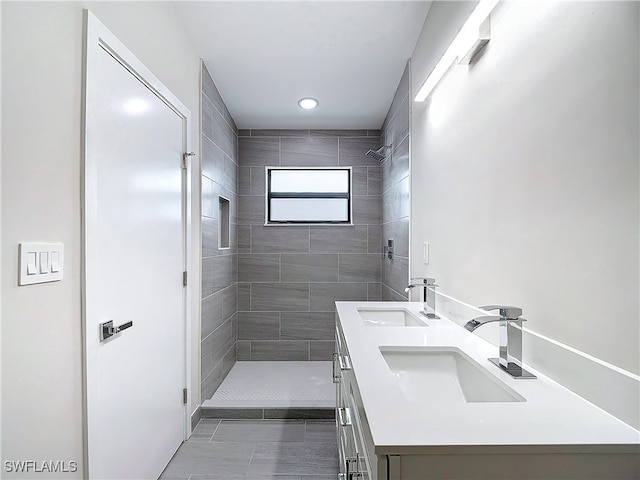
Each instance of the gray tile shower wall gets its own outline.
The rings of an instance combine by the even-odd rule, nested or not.
[[[202,89],[201,93],[202,117],[202,272],[201,345],[201,399],[207,399],[211,397],[236,361],[236,342],[238,333],[237,312],[238,295],[237,290],[238,263],[237,254],[237,204],[237,178],[238,174],[237,157],[237,128],[218,91],[206,67],[202,63]],[[220,210],[220,197],[229,200],[229,248],[220,248],[221,223]]]
[[[394,259],[383,258],[381,275],[382,301],[406,301],[409,297],[403,292],[409,279],[409,253],[410,175],[409,153],[410,149],[410,130],[409,126],[410,114],[410,74],[410,66],[408,62],[400,81],[390,108],[382,127],[381,140],[384,145],[392,145],[392,151],[382,163],[381,180],[382,201],[381,216],[381,245],[386,245],[388,240],[394,240]]]
[[[367,150],[380,148],[380,132],[372,130],[238,130],[239,171],[238,186],[238,329],[237,360],[330,360],[333,351],[335,300],[365,300],[376,301],[381,299],[381,228],[383,175],[380,163],[366,156]],[[353,198],[354,226],[265,226],[265,166],[353,166]]]

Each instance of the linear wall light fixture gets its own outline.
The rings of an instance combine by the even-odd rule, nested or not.
[[[423,102],[429,95],[452,64],[457,58],[460,63],[469,64],[473,58],[489,41],[489,35],[490,21],[489,16],[499,1],[500,0],[480,0],[480,1],[454,39],[429,75],[424,82],[413,100],[419,102]]]

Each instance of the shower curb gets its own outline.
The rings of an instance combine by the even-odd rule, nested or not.
[[[191,430],[193,431],[196,427],[197,425],[200,421],[202,417],[202,407],[198,406],[196,410],[192,413],[191,418]]]
[[[273,408],[230,408],[200,407],[200,414],[201,418],[229,419],[299,419],[304,420],[327,419],[335,419],[335,408],[297,408],[293,407]]]

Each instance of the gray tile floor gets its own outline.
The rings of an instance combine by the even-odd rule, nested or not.
[[[191,438],[181,446],[161,476],[159,480],[335,480],[338,472],[338,465],[335,420],[224,420],[202,419],[193,432]]]

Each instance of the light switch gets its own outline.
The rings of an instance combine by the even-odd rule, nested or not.
[[[18,283],[20,286],[41,283],[59,281],[63,279],[64,247],[63,243],[19,243],[19,279]]]
[[[54,273],[59,272],[60,266],[60,253],[57,251],[52,251],[51,254],[51,272]]]
[[[40,273],[43,274],[49,273],[49,252],[40,252],[39,264],[40,266]]]
[[[37,266],[36,264],[37,260],[37,256],[36,252],[28,252],[27,255],[27,275],[36,275],[37,273]]]

